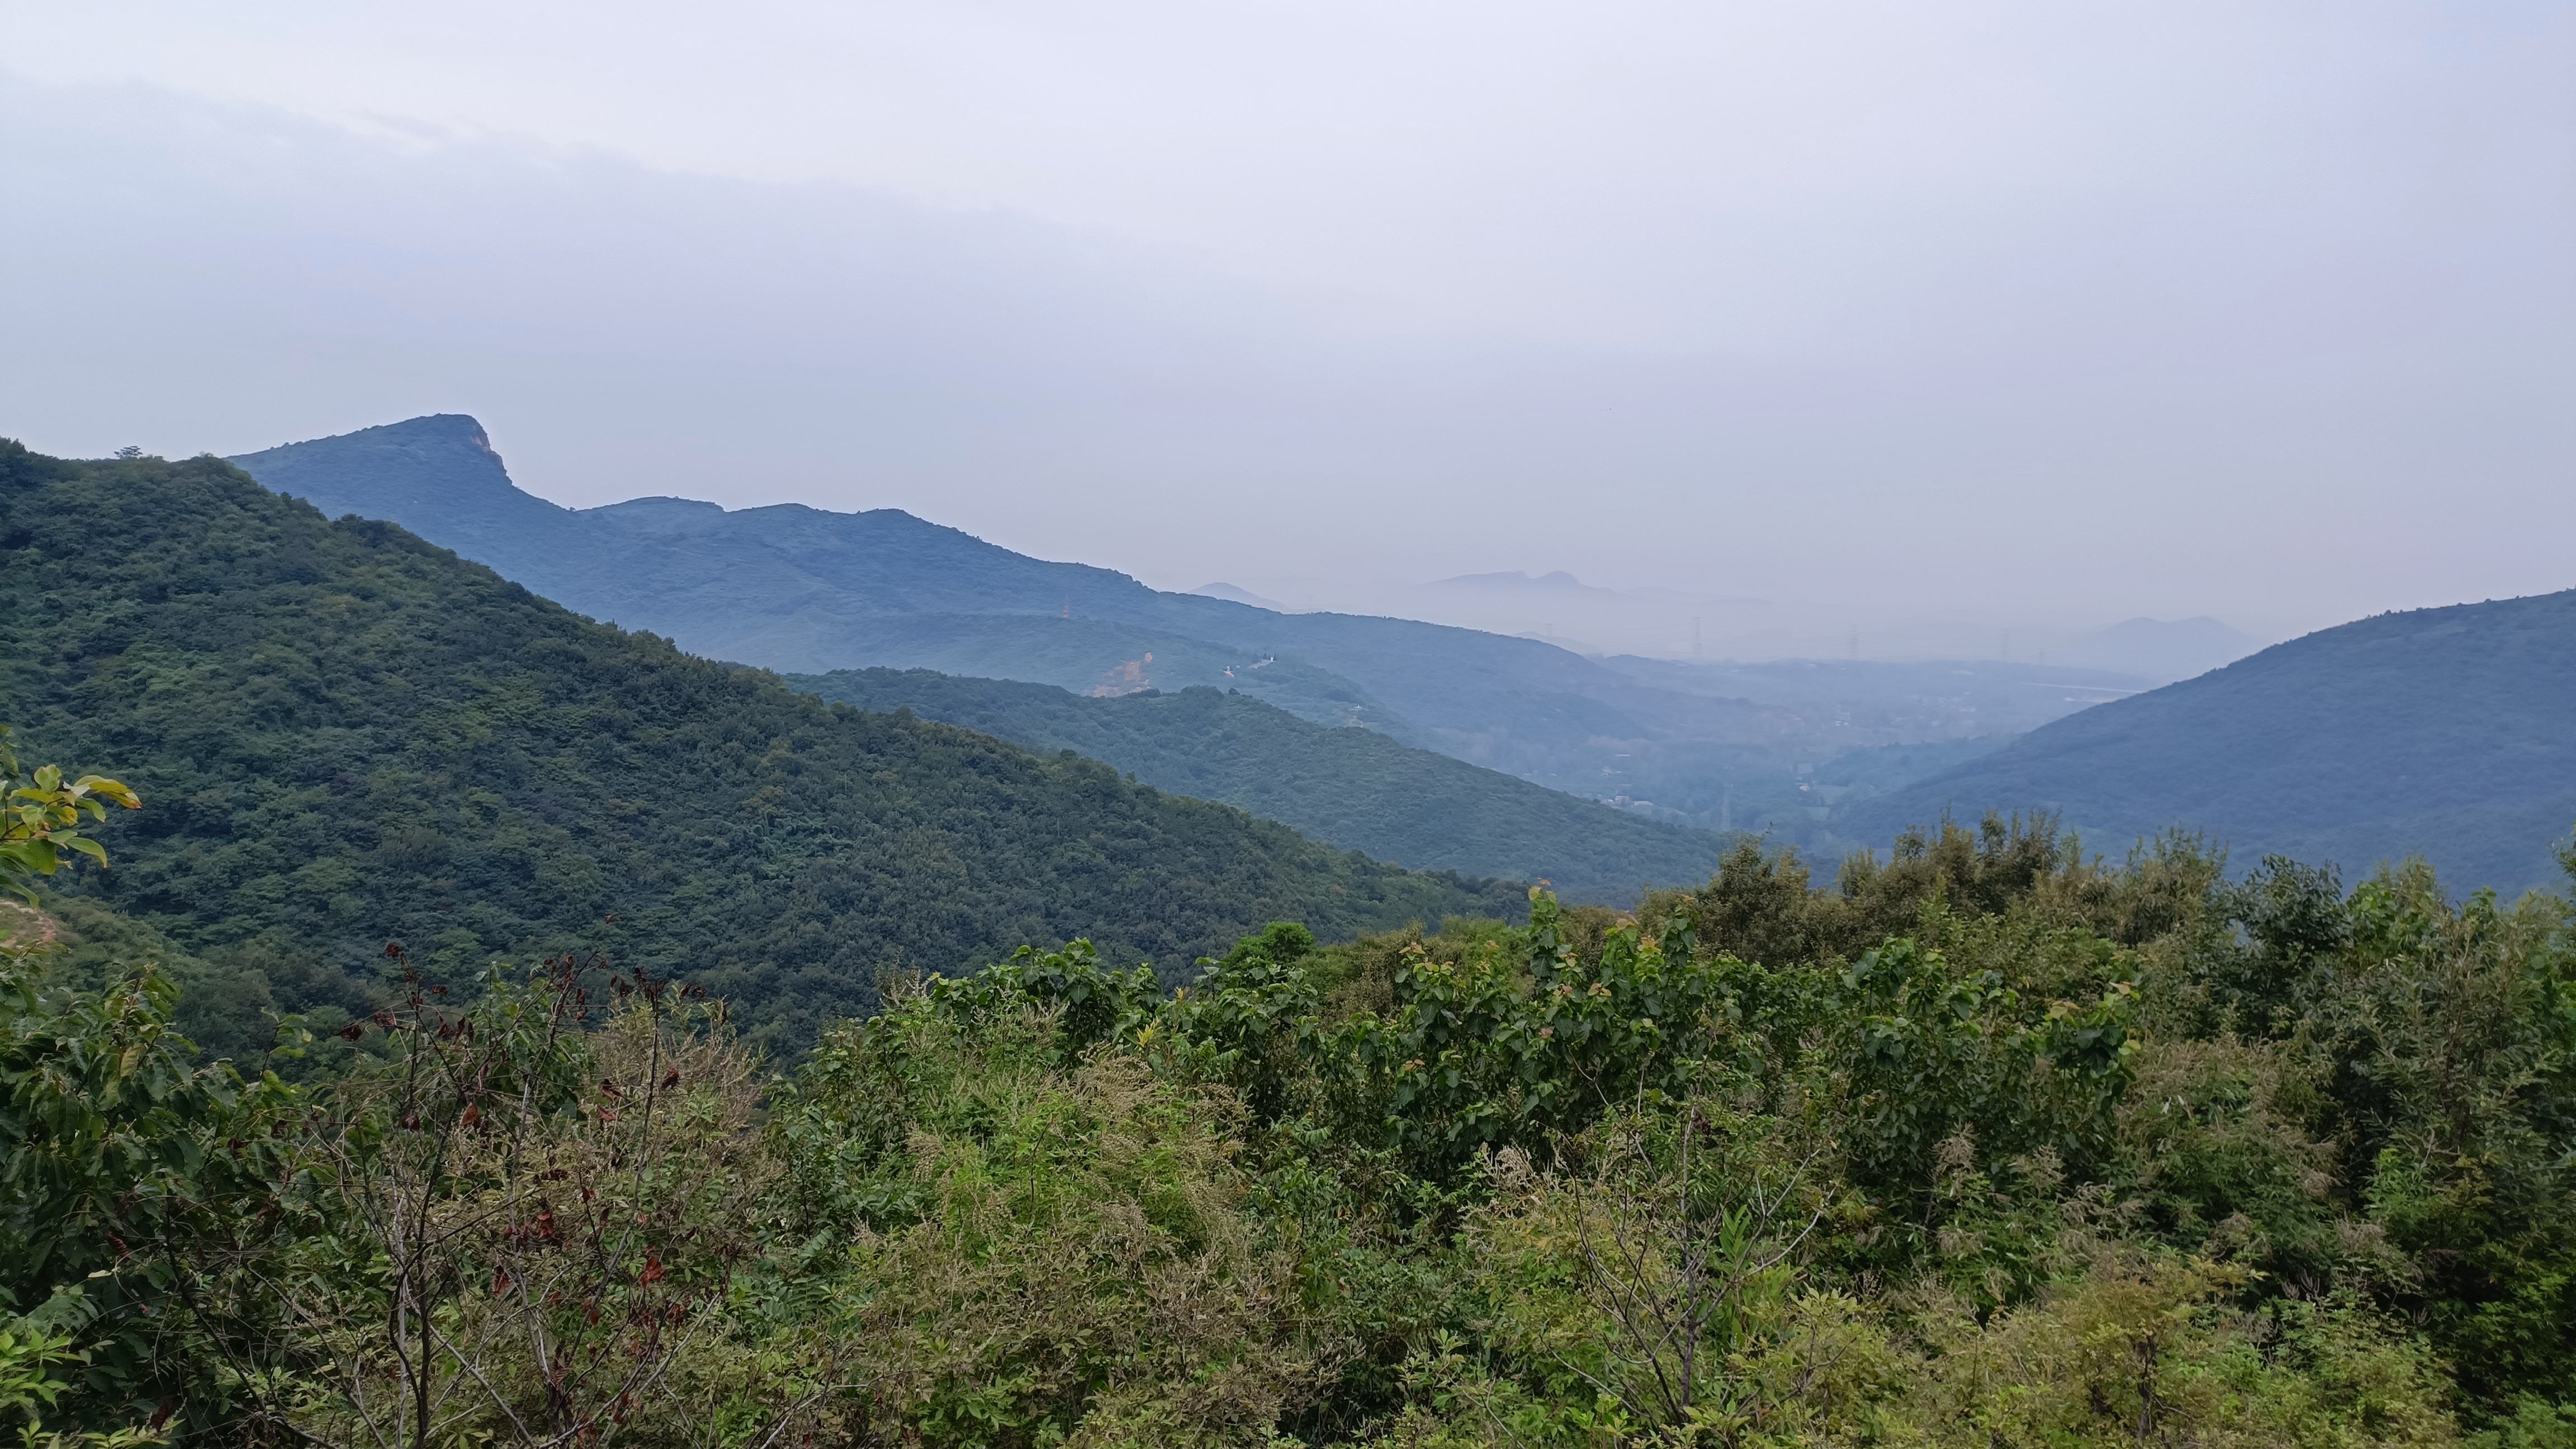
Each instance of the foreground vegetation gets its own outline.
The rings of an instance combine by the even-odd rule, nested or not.
[[[14,915],[0,959],[0,1404],[46,1442],[379,1445],[1675,1445],[2482,1444],[2511,1449],[2576,1441],[2576,959],[2558,898],[2451,903],[2420,869],[2341,889],[2330,874],[2274,860],[2237,885],[2186,841],[2106,869],[2051,832],[1993,821],[1900,840],[1891,865],[1855,859],[1821,892],[1793,859],[1738,850],[1704,889],[1652,896],[1630,917],[1533,896],[1527,925],[1461,921],[1322,949],[1296,924],[1249,936],[1178,993],[1076,946],[904,987],[794,1063],[761,1064],[704,990],[592,956],[450,982],[387,944],[382,1008],[339,1029],[346,1064],[307,1082],[200,1057],[174,1029],[171,984],[145,966],[97,993],[52,985],[45,917]],[[125,787],[43,772],[17,779],[0,868],[13,888],[51,881]],[[318,1044],[290,1017],[269,1067]]]

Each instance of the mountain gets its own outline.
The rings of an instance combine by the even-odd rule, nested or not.
[[[1213,581],[1192,591],[1197,595],[1225,600],[1275,612],[1289,612],[1287,606],[1233,584],[1221,581]]]
[[[1158,592],[1114,570],[1031,559],[891,508],[844,514],[790,504],[730,511],[708,503],[652,497],[589,510],[565,510],[517,490],[474,419],[442,414],[234,458],[266,487],[309,500],[325,511],[394,521],[581,613],[669,636],[694,653],[801,672],[882,665],[1028,680],[1102,694],[1206,685],[1254,694],[1310,720],[1375,727],[1401,740],[1521,774],[1583,775],[1596,741],[1673,733],[1756,737],[1772,726],[1731,702],[1660,693],[1547,643],[1410,620],[1339,614],[1283,614],[1224,599]]]
[[[1560,570],[1537,576],[1515,571],[1468,574],[1438,580],[1427,586],[1432,589],[1485,591],[1535,596],[1565,596],[1612,599],[1626,597],[1618,592],[1586,584],[1570,573]]]
[[[0,443],[0,719],[20,727],[22,752],[117,774],[141,790],[147,809],[109,832],[116,868],[86,875],[81,890],[255,985],[279,1008],[361,1009],[389,937],[449,979],[469,978],[484,960],[590,947],[720,989],[763,1031],[792,1042],[820,1018],[867,1007],[883,970],[969,968],[1021,945],[1089,935],[1115,959],[1147,958],[1171,977],[1271,919],[1302,918],[1328,936],[1513,908],[1517,888],[1385,867],[1219,805],[1168,796],[1089,761],[1046,758],[949,726],[829,705],[756,670],[689,657],[664,640],[592,623],[388,522],[327,518],[215,460],[66,463]]]
[[[2214,618],[2203,616],[2171,621],[2135,617],[2079,637],[2065,653],[2072,661],[2152,676],[2160,680],[2185,679],[2243,658],[2261,647],[2260,640]]]
[[[1645,884],[1697,886],[1713,876],[1728,841],[1710,833],[1661,824],[1395,741],[1372,731],[1316,725],[1247,696],[1204,688],[1089,699],[1046,685],[873,668],[788,678],[790,685],[869,710],[909,709],[917,715],[981,731],[1039,751],[1069,750],[1107,763],[1166,791],[1220,801],[1382,860],[1473,875],[1550,881],[1569,899],[1629,908]]]
[[[2206,831],[2231,848],[2239,868],[2268,853],[2335,861],[2355,873],[2406,854],[2424,855],[2456,890],[2488,885],[2510,894],[2557,879],[2551,849],[2576,815],[2576,590],[2547,595],[2382,615],[2297,638],[2196,678],[2086,710],[2041,727],[1991,754],[1852,807],[1836,821],[1843,833],[1868,838],[1951,811],[1967,816],[1990,809],[2054,811],[2098,848],[2114,848],[2171,825]]]
[[[736,509],[676,498],[643,498],[595,509],[565,510],[518,489],[473,418],[440,414],[236,458],[263,485],[313,502],[328,514],[388,519],[584,615],[667,636],[693,653],[811,675],[867,666],[1024,681],[1102,697],[1203,686],[1253,697],[1319,725],[1362,725],[1399,742],[1678,825],[1768,831],[1774,840],[1840,850],[1824,828],[1816,765],[1846,750],[2002,733],[2067,712],[2106,692],[2056,689],[2062,671],[2018,671],[2000,686],[2021,696],[2010,708],[1980,712],[1903,666],[1854,665],[1825,673],[1785,665],[1798,688],[1736,687],[1753,674],[1589,658],[1535,639],[1400,618],[1328,612],[1286,614],[1232,599],[1158,592],[1114,570],[1030,558],[891,508],[844,514],[794,505]],[[1579,621],[1553,604],[1489,621],[1544,633]],[[1698,611],[1607,595],[1614,609],[1672,613],[1685,647]],[[1569,580],[1573,592],[1525,579],[1546,598],[1582,599],[1606,593]],[[1487,599],[1485,591],[1422,589],[1419,598]],[[1869,790],[1892,782],[1884,758],[1869,769]],[[2110,693],[2155,682],[2103,677]],[[1820,681],[1855,692],[1840,697],[1805,686]]]
[[[1695,647],[1706,610],[1696,605],[1674,605],[1618,589],[1595,586],[1561,570],[1536,575],[1515,571],[1472,573],[1440,579],[1396,594],[1392,602],[1395,611],[1451,624],[1548,641],[1591,656],[1626,652],[1677,653]]]

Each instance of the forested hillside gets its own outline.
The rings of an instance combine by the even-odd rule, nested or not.
[[[30,749],[63,759],[111,759],[154,806],[128,835],[114,871],[90,876],[84,889],[226,971],[245,1007],[364,1009],[392,938],[443,973],[470,976],[478,962],[589,946],[720,989],[761,1028],[796,1038],[822,1017],[868,1008],[883,970],[964,968],[1020,945],[1089,936],[1110,956],[1185,977],[1195,958],[1274,917],[1310,920],[1327,936],[1514,908],[1516,890],[1387,868],[1222,806],[1166,796],[1092,762],[1040,757],[959,729],[823,704],[760,672],[688,657],[663,640],[592,624],[388,523],[327,520],[218,461],[71,463],[1,444],[0,711]]]
[[[2245,869],[2269,853],[2339,863],[2353,871],[2419,853],[2461,889],[2490,886],[2510,895],[2557,879],[2549,851],[2576,816],[2576,590],[2540,596],[2382,615],[2308,635],[2201,676],[2048,723],[1998,751],[1846,810],[1834,827],[1858,838],[1880,838],[1902,824],[1993,809],[2052,812],[2096,847],[2119,852],[2135,839],[2178,825],[2208,832]]]
[[[1698,885],[1714,871],[1725,844],[1716,835],[1646,820],[1362,730],[1316,725],[1250,697],[1205,688],[1093,698],[1038,684],[879,669],[787,676],[790,685],[873,711],[902,708],[1044,751],[1067,749],[1104,762],[1167,791],[1220,801],[1382,860],[1473,875],[1550,881],[1566,899],[1615,906],[1633,905],[1644,886]]]
[[[692,988],[570,961],[489,977],[470,995],[413,960],[332,1077],[295,1084],[194,1062],[152,973],[66,993],[48,953],[1,940],[0,1291],[28,1311],[0,1339],[0,1411],[111,1445],[595,1445],[1026,1449],[1055,1445],[1396,1449],[2563,1449],[2576,1438],[2576,974],[2563,898],[2456,903],[2420,868],[2358,884],[2283,862],[2238,885],[2178,843],[2108,872],[2055,836],[1988,823],[1908,837],[1816,892],[1797,861],[1742,847],[1703,889],[1657,895],[1632,916],[1532,899],[1529,919],[1325,945],[1285,922],[1242,940],[1183,994],[1075,947],[922,983],[778,1073]],[[12,782],[51,802],[80,787],[44,775]],[[95,830],[121,855],[133,820]]]

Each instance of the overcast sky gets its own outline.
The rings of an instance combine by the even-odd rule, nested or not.
[[[476,413],[527,488],[578,505],[648,493],[912,510],[1032,553],[1113,565],[1170,588],[1225,577],[1268,591],[1503,569],[1569,569],[1591,581],[1823,601],[1872,619],[1937,608],[2007,623],[2209,613],[2275,634],[2381,609],[2576,586],[2576,4],[1797,0],[1778,3],[825,3],[190,3],[0,4],[0,433],[58,453],[241,451],[436,410]]]

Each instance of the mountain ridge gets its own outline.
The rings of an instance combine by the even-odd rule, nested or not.
[[[2422,854],[2457,887],[2491,886],[2508,893],[2549,883],[2559,874],[2550,849],[2576,819],[2576,746],[2564,724],[2576,715],[2576,589],[2513,599],[2384,613],[2287,641],[2190,679],[2094,707],[2037,728],[1993,753],[1853,807],[1838,822],[1854,834],[1982,809],[2049,811],[2099,845],[2117,847],[2172,826],[2205,831],[2235,849],[2239,867],[2262,854],[2333,860],[2356,872],[2405,853]]]
[[[1368,725],[1403,741],[1560,787],[1578,782],[1610,741],[1679,733],[1751,740],[1778,734],[1780,721],[1738,703],[1662,692],[1543,642],[1412,620],[1332,613],[1283,614],[1220,598],[1160,592],[1113,570],[1029,558],[896,509],[838,513],[791,504],[712,512],[658,501],[565,511],[517,490],[477,422],[460,415],[436,415],[243,455],[232,460],[267,486],[337,512],[389,518],[585,614],[664,634],[696,653],[804,673],[880,665],[1029,680],[1084,691],[1099,687],[1232,687],[1319,723]],[[1064,661],[1044,665],[1058,641],[1039,621],[1085,623],[1087,640]],[[462,477],[441,496],[435,477],[444,468]]]

